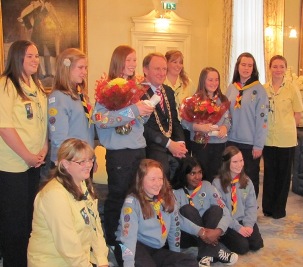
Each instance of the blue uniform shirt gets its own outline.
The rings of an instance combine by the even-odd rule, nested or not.
[[[122,255],[124,262],[124,267],[134,266],[134,262],[136,250],[137,240],[150,247],[159,249],[163,247],[167,240],[170,251],[180,252],[180,235],[181,235],[179,218],[177,206],[176,204],[175,209],[172,213],[164,212],[161,204],[161,213],[165,224],[167,235],[164,239],[162,236],[162,226],[157,218],[156,211],[154,217],[144,220],[139,200],[133,196],[129,195],[125,200],[122,208],[119,225],[116,234],[118,241],[121,241],[122,245],[121,244]]]

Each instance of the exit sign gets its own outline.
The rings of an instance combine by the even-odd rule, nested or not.
[[[176,10],[176,3],[168,2],[163,2],[163,9],[168,10]]]

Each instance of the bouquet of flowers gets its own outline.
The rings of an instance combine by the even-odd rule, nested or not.
[[[108,80],[105,74],[101,79],[96,82],[95,97],[97,102],[104,106],[109,110],[118,110],[126,107],[133,104],[137,103],[146,92],[147,88],[138,83],[143,79],[138,78],[135,80],[127,80],[123,78],[116,78],[112,80]],[[120,134],[128,134],[132,130],[131,126],[134,122],[131,122],[123,126],[116,127],[116,132]]]
[[[230,102],[228,101],[224,102],[219,105],[217,105],[215,101],[211,99],[203,99],[201,93],[196,93],[191,97],[185,98],[182,103],[180,109],[180,114],[181,118],[189,122],[197,123],[202,124],[210,123],[214,125],[220,120],[223,115],[229,108]],[[204,134],[201,132],[196,132],[195,134],[194,141],[198,143],[207,143],[209,138],[209,134]]]

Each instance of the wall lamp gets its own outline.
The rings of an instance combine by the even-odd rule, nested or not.
[[[274,35],[274,31],[277,29],[283,30],[281,29],[286,28],[290,31],[289,32],[288,37],[291,38],[297,38],[297,30],[292,26],[287,26],[283,27],[282,25],[270,25],[265,28],[265,37],[273,37]]]

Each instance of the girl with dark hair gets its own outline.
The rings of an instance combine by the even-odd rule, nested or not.
[[[39,56],[37,48],[35,44],[29,41],[24,40],[20,40],[13,43],[10,47],[5,69],[0,78],[0,153],[1,157],[0,166],[0,245],[3,256],[3,262],[4,266],[11,266],[26,267],[26,251],[31,228],[34,199],[37,191],[40,179],[40,166],[44,163],[44,159],[48,149],[47,134],[47,101],[45,93],[37,77],[37,73],[39,66]],[[15,255],[17,250],[18,256]]]
[[[235,65],[232,83],[228,87],[226,95],[231,103],[230,108],[230,112],[232,119],[232,126],[228,136],[228,140],[227,145],[232,145],[236,146],[241,150],[245,164],[245,172],[253,182],[257,198],[259,191],[259,182],[260,160],[265,142],[267,131],[268,99],[266,92],[264,88],[259,81],[259,75],[254,57],[249,53],[245,52],[239,56]]]
[[[226,251],[220,243],[220,238],[227,229],[231,221],[230,215],[217,190],[207,181],[202,180],[202,172],[201,165],[194,157],[188,157],[181,160],[180,165],[173,182],[174,193],[179,206],[180,218],[180,226],[182,231],[181,238],[181,248],[186,248],[194,246],[198,246],[198,254],[199,266],[210,266],[211,262],[219,261],[226,264],[231,265],[237,262],[238,256],[236,253]]]
[[[244,171],[244,160],[241,152],[236,146],[229,146],[224,151],[222,157],[222,163],[218,178],[214,179],[213,184],[217,189],[221,195],[232,217],[232,221],[224,235],[221,237],[220,241],[230,249],[240,254],[244,254],[251,250],[256,251],[263,247],[263,241],[257,225],[257,202],[253,185],[251,181]]]
[[[85,267],[92,266],[108,266],[107,256],[108,252],[104,238],[99,215],[97,199],[92,186],[92,182],[90,178],[90,172],[93,166],[94,158],[94,152],[88,143],[74,138],[64,140],[58,151],[58,163],[50,176],[36,197],[35,202],[33,221],[33,228],[28,247],[28,267],[53,266],[81,266]]]
[[[51,0],[37,0],[35,1],[30,1],[30,4],[23,9],[18,20],[28,31],[28,36],[32,41],[36,43],[39,53],[41,65],[41,71],[43,76],[55,76],[55,66],[58,47],[58,44],[62,35],[62,25],[60,21],[54,6],[51,2]],[[51,70],[47,73],[46,68],[46,58],[49,54]]]
[[[227,139],[227,134],[231,126],[228,108],[229,108],[229,102],[226,96],[222,92],[220,86],[220,74],[215,68],[211,67],[203,68],[200,74],[198,88],[196,94],[200,96],[201,101],[209,101],[210,105],[218,107],[220,109],[224,109],[224,111],[220,112],[220,117],[216,116],[216,122],[212,121],[212,113],[209,114],[208,118],[202,123],[189,122],[184,119],[181,122],[184,128],[190,130],[192,143],[192,154],[201,162],[204,173],[204,179],[211,183],[220,166],[220,156],[224,150]],[[196,133],[198,133],[205,137],[206,142],[200,142],[200,139],[195,138]]]
[[[164,173],[161,163],[150,159],[144,159],[140,163],[135,180],[123,205],[118,230],[116,234],[119,245],[116,246],[115,251],[116,258],[120,266],[128,267],[141,266],[154,266],[158,267],[179,266],[198,267],[198,262],[187,255],[180,252],[180,232],[178,211],[173,193],[169,183]],[[167,241],[168,247],[164,247]]]

